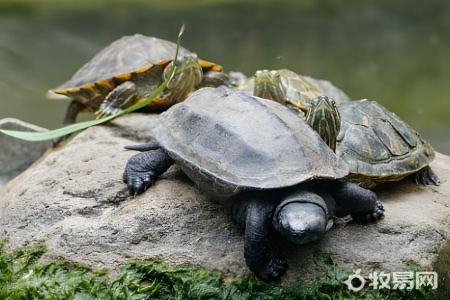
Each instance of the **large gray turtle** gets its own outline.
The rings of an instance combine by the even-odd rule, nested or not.
[[[347,102],[336,106],[333,100],[324,95],[312,101],[306,119],[307,123],[320,134],[326,143],[349,165],[350,173],[347,177],[349,181],[354,182],[365,188],[371,188],[383,182],[399,180],[411,174],[415,173],[416,182],[423,184],[439,184],[440,181],[428,164],[436,157],[434,151],[430,144],[421,138],[419,134],[397,116],[375,101],[364,100]]]
[[[330,226],[332,218],[350,214],[359,222],[375,221],[383,215],[384,209],[374,193],[355,184],[339,180],[348,174],[348,167],[322,140],[306,123],[281,104],[249,95],[233,88],[222,86],[218,88],[204,88],[197,91],[185,101],[174,106],[161,115],[153,132],[155,139],[146,145],[126,147],[130,149],[142,151],[129,159],[124,172],[123,179],[132,195],[144,192],[175,161],[194,183],[213,198],[230,207],[235,220],[245,227],[245,246],[244,253],[247,265],[259,278],[268,281],[278,279],[287,269],[287,262],[274,240],[281,237],[300,244],[318,239]]]

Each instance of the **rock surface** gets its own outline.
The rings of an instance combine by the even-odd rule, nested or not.
[[[0,133],[0,186],[4,184],[14,177],[18,175],[28,167],[44,153],[48,149],[52,146],[52,141],[32,142],[26,141],[11,137]],[[0,129],[39,132],[46,131],[46,129],[33,125],[14,118],[5,118],[0,120]]]
[[[173,166],[145,194],[135,197],[129,197],[126,187],[122,182],[122,173],[126,162],[133,152],[123,150],[123,146],[148,141],[151,137],[151,129],[156,117],[152,115],[131,114],[115,120],[111,126],[97,126],[84,131],[63,145],[50,152],[37,163],[0,189],[0,234],[8,239],[8,248],[13,249],[23,244],[44,243],[48,250],[43,259],[61,258],[96,268],[113,270],[130,259],[142,259],[159,258],[169,263],[192,265],[218,271],[228,278],[249,273],[243,258],[243,232],[232,221],[228,212],[199,192],[177,166]],[[407,179],[397,183],[384,184],[375,191],[386,208],[386,217],[377,224],[363,226],[342,221],[328,232],[323,239],[308,245],[294,246],[286,244],[290,268],[281,282],[285,285],[296,285],[312,281],[320,272],[311,257],[316,250],[331,253],[337,262],[353,270],[361,269],[364,275],[375,269],[391,272],[406,270],[406,262],[411,261],[429,270],[437,269],[444,273],[449,271],[450,205],[450,157],[439,155],[431,165],[442,181],[441,186],[420,186]]]

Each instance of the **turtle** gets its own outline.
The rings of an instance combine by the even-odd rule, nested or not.
[[[176,44],[166,40],[139,34],[124,36],[108,45],[77,71],[68,81],[49,91],[47,95],[61,94],[73,99],[69,105],[62,125],[74,124],[79,111],[97,112],[99,117],[116,113],[120,110],[148,97],[166,78],[176,53]],[[162,111],[174,104],[183,100],[196,88],[204,86],[215,86],[226,83],[227,77],[220,65],[203,60],[199,60],[196,54],[180,46],[175,74],[161,95],[150,103],[144,110],[151,111]]]
[[[287,270],[287,262],[276,241],[282,239],[299,244],[307,243],[320,238],[331,226],[334,218],[351,215],[355,221],[362,223],[375,222],[383,216],[384,209],[373,191],[364,189],[353,183],[339,180],[348,174],[348,167],[322,140],[318,134],[286,107],[276,102],[252,96],[229,86],[221,86],[217,88],[203,88],[196,91],[187,99],[162,113],[152,131],[155,139],[143,145],[126,146],[126,149],[141,151],[128,159],[122,178],[132,196],[143,193],[175,162],[195,185],[212,199],[228,207],[235,221],[245,229],[244,255],[247,266],[259,278],[265,281],[278,280]]]
[[[288,69],[270,70],[256,70],[254,81],[254,88],[253,95],[282,103],[294,108],[301,110],[300,115],[304,115],[307,111],[310,103],[315,98],[326,94],[334,99],[339,103],[349,101],[349,97],[344,92],[337,88],[328,81],[316,79],[308,76],[302,76]]]
[[[365,188],[372,188],[384,182],[400,180],[409,175],[415,173],[416,183],[426,185],[433,184],[437,185],[441,182],[429,165],[435,157],[435,153],[431,145],[426,141],[413,129],[396,115],[377,102],[365,99],[357,101],[351,101],[337,105],[333,100],[326,96],[322,96],[312,101],[306,117],[306,122],[321,135],[324,140],[331,148],[335,148],[336,154],[348,164],[350,172],[347,177],[348,181],[356,183]]]

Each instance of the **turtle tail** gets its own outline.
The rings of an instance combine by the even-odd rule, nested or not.
[[[137,145],[130,145],[123,147],[128,150],[133,150],[142,152],[151,150],[155,150],[159,148],[161,148],[160,147],[159,143],[155,140],[153,140],[149,142],[149,143]]]

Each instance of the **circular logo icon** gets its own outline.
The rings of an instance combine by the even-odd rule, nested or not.
[[[345,282],[344,280],[344,284],[346,284],[349,290],[357,292],[361,290],[364,286],[366,282],[366,281],[363,276],[360,275],[361,269],[357,269],[359,270],[354,271],[354,274],[349,275],[348,279]],[[353,285],[353,281],[354,279],[358,279],[360,283],[359,286],[355,286]]]

